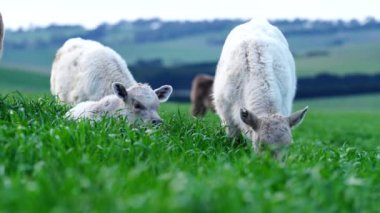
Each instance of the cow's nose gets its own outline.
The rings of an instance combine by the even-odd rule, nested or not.
[[[154,119],[153,121],[152,119],[152,124],[157,125],[159,125],[163,123],[162,119]]]

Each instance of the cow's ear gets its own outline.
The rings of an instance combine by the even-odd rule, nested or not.
[[[128,94],[125,87],[120,83],[118,82],[116,82],[112,84],[112,87],[115,94],[116,95],[120,98],[124,100],[125,101],[127,100],[128,96]]]
[[[165,86],[162,86],[154,90],[154,91],[156,94],[160,102],[166,102],[169,98],[173,90],[172,86],[168,85],[163,85]]]
[[[290,116],[288,117],[289,125],[292,128],[297,126],[302,123],[303,120],[308,109],[308,106],[305,107],[305,108],[294,113]]]
[[[251,112],[244,108],[243,107],[240,111],[240,115],[241,119],[243,122],[251,127],[252,127],[252,129],[256,131],[260,128],[261,120]]]

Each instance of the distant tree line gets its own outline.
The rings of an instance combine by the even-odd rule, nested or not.
[[[292,21],[286,20],[276,20],[272,22],[275,25],[287,36],[297,35],[316,34],[320,34],[333,33],[347,31],[363,30],[376,29],[380,28],[380,22],[374,18],[368,17],[365,21],[361,22],[355,19],[348,21],[338,20],[334,21],[318,20],[296,19]]]
[[[371,75],[357,74],[353,74],[342,76],[329,74],[326,72],[313,77],[303,77],[298,79],[296,99],[300,99],[318,97],[336,96],[356,94],[360,94],[380,92],[380,73]],[[189,94],[191,87],[191,80],[199,73],[203,73],[215,75],[216,63],[209,63],[186,65],[169,68],[160,66],[150,66],[148,62],[144,64],[136,65],[130,67],[135,77],[140,81],[147,82],[154,87],[165,84],[171,84],[175,89],[175,91],[182,91],[179,93],[175,93],[172,100],[179,101],[189,101]]]
[[[235,26],[247,21],[239,19],[231,20],[226,19],[222,20],[206,21],[198,21],[194,22],[188,21],[174,21],[164,22],[157,19],[150,20],[147,20],[134,22],[134,25],[143,25],[151,32],[147,33],[144,31],[137,31],[135,35],[135,42],[151,42],[174,39],[191,35],[209,32],[222,31],[228,32]],[[274,20],[270,22],[278,27],[286,36],[320,34],[333,33],[345,31],[376,29],[380,28],[380,22],[373,18],[368,18],[362,23],[355,19],[348,21],[339,20],[335,21],[315,20],[313,21],[305,19],[285,20]],[[220,42],[213,40],[208,41],[212,43],[220,44]],[[150,30],[148,26],[152,26]]]
[[[380,92],[380,73],[371,75],[357,74],[352,74],[343,76],[339,76],[325,73],[321,73],[314,77],[302,78],[298,79],[298,86],[296,98],[299,99],[317,97],[335,96],[357,94],[371,93]]]
[[[211,32],[222,32],[226,34],[235,26],[248,20],[234,19],[222,19],[210,21],[163,21],[159,19],[140,19],[135,21],[121,21],[115,24],[109,24],[103,23],[94,29],[88,30],[79,25],[58,25],[54,24],[44,28],[42,27],[31,28],[26,30],[21,29],[14,31],[9,31],[9,39],[6,40],[6,45],[18,49],[22,48],[35,47],[59,46],[70,37],[79,37],[96,40],[104,42],[107,36],[119,35],[116,37],[122,37],[121,42],[133,42],[137,43],[154,42],[169,40],[194,35]],[[287,37],[294,35],[304,35],[321,34],[360,30],[376,29],[380,29],[380,22],[373,18],[368,18],[363,23],[357,20],[345,21],[340,20],[332,21],[299,19],[291,20],[276,20],[270,21],[275,25],[280,28]],[[212,45],[221,45],[224,41],[213,38],[207,42]],[[20,35],[24,35],[22,39],[12,39]],[[335,45],[340,45],[343,41],[337,40]],[[38,36],[29,36],[33,34]]]

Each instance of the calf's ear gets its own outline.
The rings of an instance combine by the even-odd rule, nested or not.
[[[289,124],[291,128],[295,127],[302,123],[303,120],[305,116],[308,109],[308,106],[305,107],[305,108],[294,113],[288,117]]]
[[[259,129],[261,121],[260,119],[251,112],[245,109],[246,108],[241,108],[243,109],[240,109],[240,117],[244,123],[248,125],[254,129],[255,131]]]
[[[124,100],[125,101],[127,100],[128,94],[125,87],[120,83],[118,82],[114,82],[112,85],[113,90],[115,94],[116,95],[120,98]]]
[[[165,86],[162,86],[154,90],[154,91],[156,94],[160,102],[166,102],[169,98],[173,90],[172,86],[168,85],[163,85]]]

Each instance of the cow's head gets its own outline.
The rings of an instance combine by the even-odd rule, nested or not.
[[[168,100],[173,90],[170,85],[166,85],[162,86],[157,89],[153,90],[149,85],[145,84],[137,84],[126,89],[121,83],[116,82],[112,84],[112,86],[115,94],[124,101],[126,108],[128,119],[130,122],[134,122],[138,120],[141,120],[146,123],[159,124],[163,122],[158,113],[159,104]]]
[[[300,124],[303,120],[308,109],[308,107],[306,107],[301,110],[294,113],[288,117],[277,114],[273,114],[268,116],[262,117],[258,117],[253,113],[245,109],[241,109],[240,116],[243,122],[248,125],[251,130],[250,133],[255,149],[258,153],[263,147],[268,146],[272,147],[273,154],[277,155],[276,154],[279,149],[292,143],[292,139],[291,128],[295,127]]]

